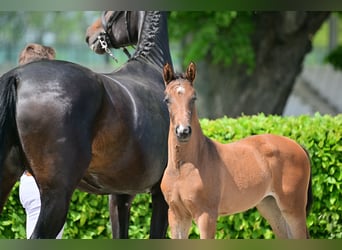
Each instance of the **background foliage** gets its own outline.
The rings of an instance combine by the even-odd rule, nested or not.
[[[266,133],[271,133],[288,136],[307,148],[311,156],[312,162],[312,177],[314,201],[307,223],[312,238],[329,239],[342,238],[342,207],[341,196],[342,174],[342,115],[335,116],[321,115],[310,116],[304,115],[296,117],[267,116],[260,114],[256,116],[243,116],[237,119],[233,119],[225,117],[215,120],[201,119],[201,125],[206,135],[216,140],[226,143],[240,139],[250,135]],[[111,238],[108,207],[108,197],[88,194],[76,190],[73,196],[69,211],[63,238],[68,239],[80,238],[84,239],[101,238]],[[254,208],[246,212],[219,218],[217,226],[216,238],[220,239],[235,238],[275,238],[268,224]],[[0,219],[0,238],[25,238],[25,215],[18,198],[18,183],[10,196]],[[147,194],[141,194],[136,197],[132,206],[131,223],[129,230],[130,238],[148,239],[151,210],[151,197]],[[190,232],[190,238],[198,238],[198,233],[197,227],[193,226]]]
[[[204,58],[209,55],[211,60],[215,64],[223,63],[226,66],[231,65],[235,57],[237,63],[247,65],[250,70],[254,67],[255,61],[250,36],[254,29],[254,24],[252,21],[252,12],[222,11],[171,11],[169,17],[169,33],[171,42],[181,42],[184,47],[180,52],[180,58],[184,58],[183,64],[187,65],[189,61],[200,61]]]

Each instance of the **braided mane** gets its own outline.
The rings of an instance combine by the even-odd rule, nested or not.
[[[168,33],[166,24],[162,14],[160,11],[148,11],[145,16],[138,42],[136,50],[131,59],[143,58],[148,61],[159,66],[159,67],[163,67],[165,63],[165,59],[170,57],[169,53],[168,40]],[[167,53],[167,55],[164,54]]]

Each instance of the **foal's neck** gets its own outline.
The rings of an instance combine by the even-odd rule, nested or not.
[[[189,141],[185,142],[179,142],[176,135],[175,135],[172,123],[169,130],[169,158],[172,162],[175,167],[178,168],[183,164],[189,162],[196,164],[201,160],[202,152],[206,145],[207,141],[207,137],[205,137],[203,133],[199,122],[198,117],[196,112],[194,112],[191,123],[192,133]]]

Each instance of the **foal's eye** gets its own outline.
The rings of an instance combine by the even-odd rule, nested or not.
[[[164,102],[168,105],[170,102],[169,96],[168,98],[167,95],[164,99]]]

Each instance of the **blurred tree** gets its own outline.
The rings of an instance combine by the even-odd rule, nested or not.
[[[185,66],[192,59],[198,66],[197,84],[199,91],[199,108],[200,116],[211,118],[219,117],[223,115],[237,116],[242,113],[251,114],[262,112],[269,114],[281,114],[292,89],[296,76],[300,73],[304,57],[311,49],[312,37],[329,15],[329,12],[305,12],[301,11],[275,12],[202,11],[204,12],[170,12],[169,23],[170,39],[177,42],[181,47],[179,57],[184,59]],[[84,41],[85,31],[88,25],[101,15],[98,11],[78,12],[72,11],[60,12],[56,11],[50,12],[29,12],[20,11],[16,12],[0,12],[0,48],[6,48],[5,60],[16,58],[20,48],[29,42],[43,43],[44,45],[71,47],[75,45],[87,47]],[[62,54],[57,48],[57,54],[59,58],[67,59],[68,54]],[[84,53],[92,53],[89,49]],[[175,54],[177,50],[171,52]]]
[[[3,36],[1,42],[4,43],[10,43],[14,41],[27,42],[26,39],[31,39],[38,43],[44,42],[45,36],[50,34],[54,34],[54,42],[61,43],[84,43],[84,38],[86,27],[97,18],[100,12],[96,11],[89,11],[85,12],[75,11],[65,11],[67,12],[55,11],[46,12],[38,11],[19,11],[17,12],[1,12],[0,15],[1,33]]]
[[[10,61],[12,48],[16,46],[18,44],[25,29],[26,28],[22,25],[23,21],[21,16],[16,14],[18,13],[16,12],[2,12],[0,15],[0,26],[1,24],[0,35],[1,39],[0,40],[0,48],[4,48],[5,54],[5,59],[6,61]]]
[[[338,12],[334,14],[333,18],[330,19],[334,21],[333,23],[335,27],[332,27],[336,29],[337,30],[331,30],[330,33],[330,37],[331,35],[334,39],[330,53],[325,57],[325,61],[329,63],[334,66],[334,68],[338,70],[342,70],[342,43],[341,39],[339,42],[338,37],[338,31],[342,31],[341,27],[337,27],[338,25],[336,24],[341,23],[342,23],[342,12]]]
[[[282,114],[285,104],[294,84],[296,76],[300,73],[304,57],[312,49],[312,38],[315,33],[330,14],[329,12],[315,12],[293,11],[271,12],[241,12],[231,11],[211,12],[170,12],[169,25],[170,39],[180,42],[182,50],[180,55],[184,60],[185,66],[191,60],[195,62],[198,68],[196,85],[199,91],[199,113],[201,117],[215,118],[224,115],[235,117],[243,114],[255,114],[261,112],[268,114]]]
[[[325,59],[326,62],[328,62],[333,65],[335,69],[342,70],[342,45],[338,45],[334,50],[329,53]]]

